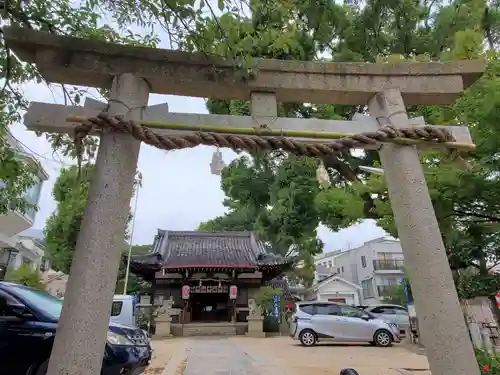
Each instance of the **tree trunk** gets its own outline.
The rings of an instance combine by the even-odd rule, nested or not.
[[[483,22],[483,26],[485,31],[486,37],[489,47],[490,50],[493,51],[495,50],[494,45],[494,41],[491,29],[491,25],[489,12],[489,8],[487,7],[486,6],[484,13]]]

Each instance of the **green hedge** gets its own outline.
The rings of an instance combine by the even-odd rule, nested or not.
[[[478,349],[476,352],[476,356],[482,375],[500,375],[500,353],[490,353],[483,350]]]
[[[278,320],[275,316],[271,315],[266,315],[268,316],[264,316],[263,324],[263,328],[264,332],[280,332],[280,328],[279,325]]]

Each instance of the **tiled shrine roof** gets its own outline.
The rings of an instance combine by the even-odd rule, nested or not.
[[[146,272],[156,272],[162,269],[168,272],[181,272],[188,269],[209,270],[227,270],[231,269],[252,271],[257,270],[261,271],[275,268],[277,270],[293,262],[284,259],[280,256],[268,252],[264,243],[256,238],[252,232],[217,232],[177,231],[158,230],[151,252],[143,255],[133,255],[131,259],[131,271],[138,274]]]

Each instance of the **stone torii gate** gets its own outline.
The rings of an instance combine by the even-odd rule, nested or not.
[[[247,82],[241,79],[230,62],[210,59],[201,55],[164,50],[122,46],[9,27],[4,29],[5,41],[21,59],[35,64],[48,81],[66,84],[111,88],[111,98],[106,111],[111,115],[122,115],[129,120],[159,119],[178,124],[251,127],[266,125],[272,129],[295,129],[350,133],[376,130],[387,123],[399,129],[422,124],[422,119],[408,119],[403,99],[409,104],[444,105],[452,103],[464,89],[478,79],[484,70],[482,62],[464,61],[450,63],[348,64],[267,60],[256,60],[256,77]],[[48,375],[96,375],[100,372],[111,305],[138,156],[140,142],[128,134],[102,131],[95,171],[75,252],[63,310],[48,369]],[[379,150],[415,299],[423,338],[432,373],[436,375],[480,375],[459,303],[416,147],[410,144],[384,144]],[[251,117],[178,114],[166,114],[166,107],[147,109],[149,93],[169,94],[227,99],[251,99]],[[277,102],[301,102],[341,104],[367,104],[371,117],[358,121],[333,121],[306,119],[282,119],[277,117]],[[65,122],[67,115],[94,116],[102,109],[95,103],[89,103],[85,108],[32,103],[24,121],[30,130],[73,133],[76,124]],[[466,127],[447,127],[458,144],[473,145]],[[179,135],[187,132],[153,128],[157,135]]]

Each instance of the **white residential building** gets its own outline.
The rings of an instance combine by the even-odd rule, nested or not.
[[[400,242],[397,240],[385,238],[379,238],[366,242],[362,246],[343,252],[337,253],[332,261],[339,276],[352,283],[361,286],[362,290],[362,304],[374,304],[381,303],[384,296],[393,288],[389,286],[395,285],[401,282],[404,276],[404,258]]]
[[[338,272],[335,266],[335,258],[340,252],[338,249],[337,251],[329,252],[321,254],[315,257],[315,267],[316,265],[315,273],[314,284],[318,283],[330,276]]]
[[[36,210],[32,209],[23,214],[15,211],[10,211],[5,215],[0,215],[0,279],[4,278],[8,268],[17,268],[24,264],[30,264],[35,269],[43,268],[43,244],[36,238],[32,238],[28,235],[23,235],[22,232],[32,227],[35,219]],[[13,136],[6,132],[6,136],[11,145],[18,151],[20,158],[28,158],[33,161],[38,168],[38,182],[26,192],[24,197],[32,204],[37,205],[39,200],[43,182],[47,180],[49,176],[35,158],[33,158]]]
[[[339,276],[333,274],[305,290],[303,294],[305,300],[311,301],[310,300],[326,302],[332,302],[343,303],[351,305],[359,305],[360,303],[361,287],[344,279]]]

